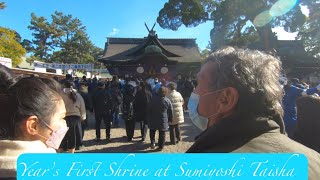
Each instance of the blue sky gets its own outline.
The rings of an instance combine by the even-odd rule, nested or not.
[[[128,37],[141,38],[146,37],[148,33],[144,25],[145,21],[149,27],[155,23],[159,11],[168,0],[85,0],[3,0],[8,7],[0,11],[0,26],[10,28],[15,30],[21,35],[23,39],[32,39],[32,33],[27,27],[30,23],[32,11],[38,16],[43,16],[52,21],[50,16],[55,10],[63,12],[65,14],[70,14],[80,19],[87,28],[87,32],[90,38],[95,45],[103,49],[107,37]],[[163,29],[157,24],[155,28],[159,38],[196,38],[199,48],[203,49],[208,45],[209,39],[209,34],[213,25],[212,21],[207,23],[202,24],[194,28],[188,28],[182,27],[177,31],[167,30]]]
[[[148,33],[144,25],[144,21],[151,27],[155,22],[159,11],[168,0],[0,0],[5,2],[8,7],[0,11],[0,26],[7,27],[15,30],[21,35],[23,39],[32,39],[32,33],[27,27],[30,23],[32,11],[38,16],[43,16],[51,21],[50,15],[54,13],[55,10],[60,11],[66,14],[70,14],[80,19],[87,28],[87,32],[90,38],[95,45],[103,49],[107,37],[126,37],[141,38],[147,36]],[[210,21],[193,28],[180,27],[178,31],[167,30],[163,29],[157,24],[155,28],[159,38],[196,38],[198,46],[201,50],[205,49],[208,44],[210,37],[209,35],[214,23]],[[273,30],[277,32],[279,39],[284,40],[294,39],[297,33],[286,33],[283,29],[278,27]]]

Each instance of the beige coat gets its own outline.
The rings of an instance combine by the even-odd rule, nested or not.
[[[184,122],[184,116],[183,107],[184,101],[180,93],[175,90],[174,90],[168,94],[167,97],[171,102],[173,107],[173,118],[172,122],[169,122],[169,125],[173,125],[180,124]]]
[[[20,155],[24,153],[56,153],[55,149],[49,148],[42,142],[40,141],[18,141],[4,140],[0,140],[0,178],[16,177],[16,172],[17,170],[16,163],[19,156]]]
[[[78,116],[82,119],[80,120],[85,120],[86,118],[86,112],[85,105],[84,101],[82,97],[79,93],[76,92],[77,99],[74,103],[70,97],[69,98],[70,90],[69,88],[65,88],[62,97],[64,101],[66,110],[66,116]]]

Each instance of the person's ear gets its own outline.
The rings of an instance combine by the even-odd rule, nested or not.
[[[34,135],[38,134],[39,128],[39,118],[38,120],[37,116],[30,116],[24,121],[23,125],[26,133],[30,135]]]
[[[227,87],[229,88],[224,88],[226,89],[222,92],[220,94],[219,99],[218,97],[219,107],[218,112],[223,115],[227,115],[231,113],[233,113],[232,112],[236,106],[238,102],[239,98],[239,94],[237,90],[238,89],[236,89],[232,87]]]

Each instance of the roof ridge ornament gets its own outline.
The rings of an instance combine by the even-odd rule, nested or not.
[[[152,28],[150,29],[152,30],[149,29],[146,23],[145,24],[146,27],[149,33],[149,36],[157,36],[156,33],[156,31],[154,31],[154,28],[156,24],[156,22],[155,22]]]

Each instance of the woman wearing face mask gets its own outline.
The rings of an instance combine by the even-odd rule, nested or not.
[[[63,98],[65,104],[66,112],[66,116],[65,118],[69,129],[61,144],[59,151],[59,152],[66,151],[71,152],[69,153],[74,153],[77,145],[79,146],[82,142],[81,141],[82,133],[81,124],[81,120],[85,120],[86,118],[86,113],[85,104],[83,99],[81,95],[74,89],[73,90],[74,84],[72,81],[66,81],[65,86],[67,87],[63,89],[62,99]]]
[[[12,75],[8,69],[0,65],[0,112],[1,116],[0,125],[0,178],[12,178],[16,177],[16,162],[19,155],[23,153],[55,153],[68,129],[64,120],[65,112],[64,102],[58,92],[49,87],[38,78],[23,78],[15,82],[12,77]]]

